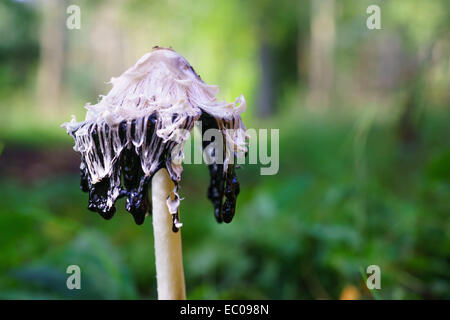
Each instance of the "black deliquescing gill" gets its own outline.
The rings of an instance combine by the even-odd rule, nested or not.
[[[100,214],[104,219],[111,219],[115,213],[115,202],[122,197],[126,198],[126,210],[132,214],[137,224],[142,224],[151,210],[151,203],[148,195],[151,179],[158,170],[165,168],[175,185],[172,194],[168,196],[167,204],[172,217],[174,232],[180,227],[178,190],[182,172],[183,147],[196,122],[200,120],[202,127],[202,134],[209,129],[216,129],[221,133],[223,153],[221,158],[211,146],[217,147],[217,141],[203,141],[203,149],[214,160],[209,164],[210,180],[207,195],[213,204],[215,216],[218,222],[230,222],[235,214],[236,200],[239,193],[239,184],[235,171],[235,154],[246,152],[246,133],[240,115],[246,109],[245,100],[241,95],[233,104],[217,100],[218,87],[205,84],[186,60],[173,50],[155,47],[153,51],[145,55],[131,68],[118,77],[111,80],[114,88],[95,105],[87,105],[86,121],[76,122],[75,118],[63,125],[75,141],[74,150],[81,154],[80,174],[82,191],[89,193],[89,209]],[[228,134],[228,129],[245,131],[240,134]]]
[[[108,220],[112,218],[116,210],[115,203],[118,198],[126,197],[126,210],[133,215],[135,222],[139,225],[143,223],[146,215],[151,213],[151,204],[148,196],[149,184],[154,174],[161,168],[166,168],[170,173],[171,162],[169,156],[177,144],[164,143],[162,139],[156,135],[156,130],[158,121],[157,114],[154,113],[145,119],[132,120],[128,122],[123,121],[118,125],[110,128],[107,124],[102,125],[94,124],[88,130],[96,155],[87,154],[90,159],[97,157],[104,166],[104,154],[98,151],[104,150],[101,146],[109,146],[108,150],[113,150],[114,141],[110,139],[118,136],[121,145],[120,152],[113,162],[111,174],[102,178],[99,182],[93,183],[88,173],[86,160],[82,156],[80,168],[81,182],[80,186],[83,192],[89,192],[89,202],[88,209],[98,213],[104,218]],[[154,168],[150,174],[145,175],[141,164],[143,160],[139,153],[150,151],[154,146],[158,151],[153,151],[154,157],[149,158]],[[141,146],[135,147],[133,143],[136,139],[136,125],[142,126],[146,127],[141,129],[145,137]],[[178,230],[175,226],[179,221],[179,216],[177,212],[173,217],[174,232]],[[99,134],[99,126],[104,129],[104,134]],[[179,181],[172,177],[176,187]],[[76,130],[69,134],[76,137]],[[109,134],[117,130],[118,135]],[[187,123],[192,121],[188,118]]]
[[[225,173],[224,170],[223,159],[217,164],[217,160],[208,166],[210,175],[210,182],[207,193],[207,197],[211,200],[214,208],[214,214],[216,219],[219,223],[224,222],[228,223],[232,221],[235,213],[236,199],[239,193],[240,189],[239,183],[235,171],[235,164],[236,155],[233,153],[233,163],[229,164]],[[202,137],[208,129],[219,129],[219,125],[216,119],[207,113],[203,112],[200,118],[202,125]],[[213,141],[203,141],[202,143],[203,151],[207,148],[209,144],[214,143],[214,139]],[[213,156],[216,156],[213,148]],[[223,201],[225,195],[225,204]],[[223,137],[223,141],[225,141],[225,137]],[[225,154],[225,150],[223,150],[223,154]],[[222,145],[225,149],[225,144]]]
[[[118,135],[122,146],[120,154],[114,162],[111,175],[102,179],[96,183],[92,183],[87,170],[87,165],[83,158],[80,166],[81,184],[82,191],[89,192],[89,209],[100,214],[104,219],[111,219],[116,211],[115,203],[118,198],[126,197],[126,210],[132,214],[137,225],[142,224],[147,213],[151,214],[151,205],[148,195],[149,184],[154,174],[160,169],[170,167],[171,163],[168,158],[176,145],[163,142],[161,138],[156,136],[157,114],[153,113],[146,121],[145,134],[146,138],[143,150],[155,146],[163,152],[154,153],[159,155],[154,161],[156,170],[146,177],[141,165],[142,160],[137,150],[131,142],[127,140],[127,131],[129,127],[129,136],[133,137],[136,133],[136,123],[144,123],[143,119],[120,123],[117,127],[110,130],[118,130]],[[209,165],[210,177],[210,184],[208,189],[207,196],[213,202],[215,216],[218,222],[230,223],[235,213],[236,201],[239,190],[239,183],[235,171],[235,164],[228,164],[227,172],[223,170],[223,164],[214,163]],[[104,160],[103,154],[97,150],[102,150],[99,143],[112,146],[110,131],[108,124],[104,125],[105,131],[104,135],[99,135],[98,124],[93,124],[89,130],[91,138],[95,145],[96,155],[103,164]],[[219,129],[216,119],[206,113],[202,113],[201,118],[203,134],[207,129]],[[174,226],[180,220],[177,213],[173,217],[174,231],[179,230]],[[207,147],[213,141],[203,141],[203,150]],[[70,134],[75,137],[76,130]],[[172,180],[177,184],[178,180]]]

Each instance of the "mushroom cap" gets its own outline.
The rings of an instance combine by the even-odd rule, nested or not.
[[[237,153],[246,153],[246,133],[240,115],[246,109],[246,102],[242,94],[233,104],[217,100],[218,87],[205,84],[186,59],[171,49],[156,47],[151,52],[146,54],[120,76],[111,79],[112,89],[94,105],[86,104],[87,113],[84,121],[78,122],[73,116],[72,121],[62,125],[75,140],[74,150],[81,154],[81,163],[80,167],[83,191],[89,192],[89,209],[97,212],[107,219],[111,218],[115,211],[114,202],[121,197],[127,196],[126,209],[133,214],[136,223],[141,224],[151,208],[147,193],[150,180],[157,170],[165,167],[175,184],[174,196],[168,200],[168,206],[174,221],[174,231],[179,224],[178,211],[180,199],[178,192],[178,183],[181,179],[184,142],[188,139],[195,122],[201,120],[203,133],[208,129],[219,129],[226,147],[221,159],[210,164],[211,183],[207,195],[214,203],[216,220],[229,222],[234,214],[235,202],[239,187],[234,171],[234,158]],[[204,150],[214,159],[214,148],[218,141],[203,143]],[[230,134],[229,129],[236,130]],[[227,198],[223,204],[223,196]]]

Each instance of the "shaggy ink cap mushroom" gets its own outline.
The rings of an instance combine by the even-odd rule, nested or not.
[[[180,200],[178,185],[181,179],[184,142],[189,138],[189,134],[196,122],[201,121],[202,135],[209,129],[218,129],[222,136],[223,154],[214,154],[218,144],[214,139],[201,143],[205,154],[213,160],[209,163],[210,181],[207,196],[213,202],[215,216],[218,222],[230,222],[234,215],[239,186],[235,171],[235,154],[246,154],[246,135],[240,114],[246,109],[246,103],[242,94],[233,104],[217,100],[218,87],[205,84],[185,58],[170,49],[155,47],[151,52],[146,54],[132,67],[117,78],[111,78],[112,90],[95,105],[86,104],[87,113],[85,121],[77,122],[74,116],[71,121],[62,125],[75,140],[74,150],[81,154],[81,189],[89,194],[89,209],[99,213],[104,219],[111,219],[115,212],[115,203],[118,198],[126,197],[126,210],[132,214],[137,224],[142,224],[151,207],[148,195],[149,184],[154,174],[162,168],[166,168],[175,186],[172,194],[167,198],[167,205],[173,221],[173,231],[177,231],[181,226],[178,211]],[[230,135],[229,129],[235,130]]]

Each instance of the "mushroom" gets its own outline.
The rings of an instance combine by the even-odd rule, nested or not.
[[[242,94],[233,104],[217,100],[218,87],[205,84],[186,59],[171,49],[154,47],[152,51],[146,54],[133,66],[117,78],[111,78],[112,90],[95,105],[86,104],[87,113],[85,121],[77,122],[75,118],[62,125],[75,140],[74,150],[81,154],[81,189],[89,194],[89,209],[99,213],[104,219],[111,219],[115,212],[115,203],[118,198],[126,197],[126,210],[132,214],[137,225],[141,225],[153,206],[153,220],[158,290],[158,298],[163,299],[185,299],[184,276],[181,252],[181,237],[178,231],[182,225],[179,214],[179,184],[182,172],[183,146],[195,124],[201,122],[202,134],[211,129],[218,131],[222,139],[213,139],[202,143],[205,158],[209,159],[210,184],[206,195],[212,201],[217,221],[229,223],[234,215],[239,186],[235,171],[235,157],[246,153],[246,132],[240,114],[246,109],[246,102]],[[148,198],[149,185],[152,180],[152,204]]]

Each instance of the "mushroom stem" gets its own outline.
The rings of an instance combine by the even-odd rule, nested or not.
[[[186,300],[183,265],[182,258],[181,231],[173,232],[172,227],[172,218],[166,202],[174,187],[173,183],[170,179],[166,169],[161,169],[153,176],[152,183],[152,203],[153,207],[152,214],[154,237],[158,300]]]

